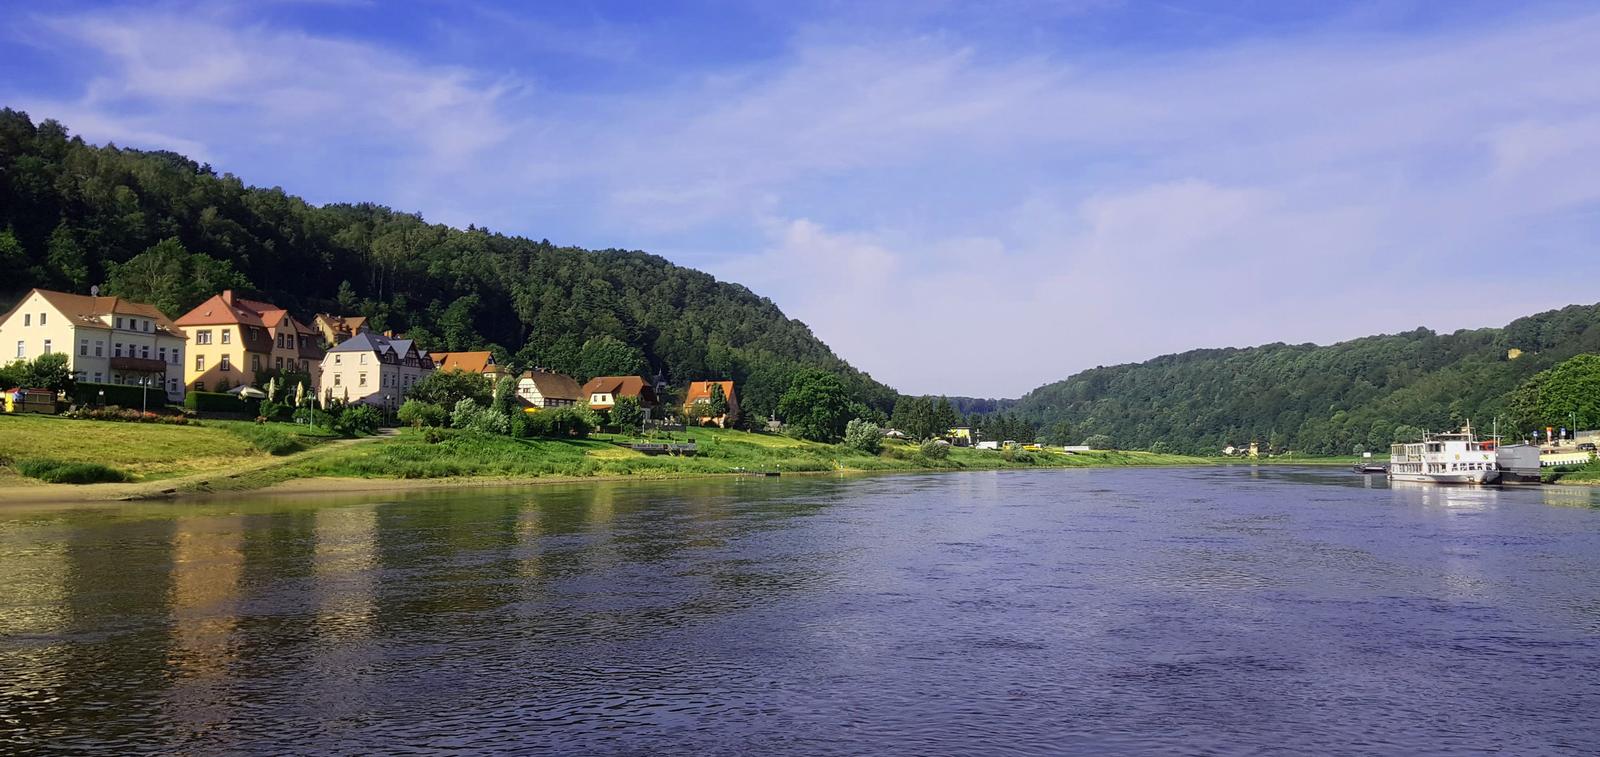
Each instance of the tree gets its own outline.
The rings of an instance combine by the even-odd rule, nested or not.
[[[407,399],[398,410],[397,416],[400,421],[414,427],[429,426],[442,426],[446,420],[447,414],[442,406],[413,399]]]
[[[787,425],[790,432],[801,438],[816,441],[831,441],[841,436],[854,408],[848,391],[841,380],[833,374],[809,369],[796,376],[779,401],[778,412]]]
[[[709,396],[706,406],[706,417],[717,418],[726,416],[729,408],[727,398],[721,383],[713,383],[709,391]]]
[[[584,341],[579,354],[578,374],[582,381],[599,376],[645,375],[647,366],[643,353],[614,337],[606,335]]]
[[[105,293],[152,304],[170,317],[178,317],[221,290],[251,288],[250,282],[233,268],[231,262],[217,260],[206,255],[187,251],[176,237],[168,237],[123,263],[108,262]]]
[[[882,428],[875,424],[860,418],[856,418],[849,421],[846,425],[844,435],[844,444],[863,453],[876,455],[882,448]]]
[[[639,398],[632,396],[623,396],[616,398],[610,412],[610,419],[619,430],[626,432],[639,430],[642,426],[644,419],[644,413]]]
[[[492,403],[493,388],[489,379],[481,374],[456,370],[446,371],[434,371],[426,376],[407,391],[407,397],[449,408],[455,408],[463,399],[471,399],[477,406],[486,407]]]
[[[46,260],[50,271],[54,272],[57,283],[71,291],[80,292],[87,287],[89,270],[86,256],[72,229],[64,219],[51,234],[48,243]]]
[[[891,421],[893,426],[914,439],[931,439],[944,431],[938,427],[938,421],[931,398],[924,396],[918,397],[906,396],[900,398],[895,405]]]
[[[1581,354],[1564,361],[1552,368],[1531,377],[1512,392],[1507,401],[1507,409],[1520,428],[1553,426],[1587,428],[1600,421],[1600,354]]]
[[[367,404],[355,403],[344,407],[338,413],[333,426],[334,430],[343,436],[350,437],[361,435],[370,435],[376,432],[381,422],[381,416],[377,409]]]
[[[26,365],[26,369],[22,374],[21,383],[28,388],[44,388],[59,392],[71,393],[76,384],[76,375],[68,366],[68,357],[66,353],[55,352],[49,354],[41,355]]]
[[[465,429],[470,427],[478,415],[484,411],[484,407],[471,398],[465,396],[454,404],[450,416],[451,426],[458,429]]]
[[[1096,434],[1087,438],[1084,443],[1093,450],[1108,450],[1115,449],[1115,442],[1109,435],[1101,434]]]

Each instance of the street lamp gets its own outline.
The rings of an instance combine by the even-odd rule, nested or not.
[[[98,393],[99,405],[102,409],[105,407],[104,397],[105,393],[103,389],[99,389],[97,393]]]
[[[388,423],[389,421],[387,416],[392,415],[394,411],[393,402],[393,395],[384,395],[386,414],[385,422]]]

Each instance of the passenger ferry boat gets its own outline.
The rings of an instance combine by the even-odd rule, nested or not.
[[[1422,442],[1392,445],[1388,476],[1389,480],[1459,484],[1483,484],[1493,482],[1499,478],[1494,440],[1477,440],[1469,423],[1456,432],[1443,434],[1425,434]]]

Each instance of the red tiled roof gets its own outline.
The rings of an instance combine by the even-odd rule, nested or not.
[[[493,354],[488,351],[469,351],[467,352],[440,352],[432,353],[432,357],[437,370],[443,371],[458,370],[471,373],[484,373],[499,369],[494,365]]]

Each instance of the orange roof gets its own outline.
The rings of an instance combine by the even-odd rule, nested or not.
[[[730,380],[721,381],[697,381],[691,382],[685,394],[685,404],[691,403],[702,398],[710,398],[712,385],[722,385],[725,398],[734,398],[734,382]]]
[[[156,325],[157,329],[182,338],[186,338],[164,314],[153,305],[135,302],[116,296],[88,296],[34,288],[30,293],[37,293],[66,317],[76,323],[92,322],[96,325],[100,324],[100,315],[131,315],[150,318]],[[9,312],[14,312],[21,306],[20,303]]]
[[[654,401],[654,393],[653,388],[644,378],[637,376],[607,376],[591,378],[582,388],[582,395],[587,396],[598,393],[610,394],[614,397],[632,396],[647,401]]]
[[[435,352],[431,355],[437,370],[444,371],[457,370],[472,373],[498,372],[491,351],[469,351],[467,352]]]
[[[312,334],[311,330],[294,320],[285,310],[270,303],[235,297],[230,289],[208,299],[178,319],[175,325],[182,326],[227,325],[252,325],[267,328],[277,327],[287,317],[294,323],[296,332]]]

